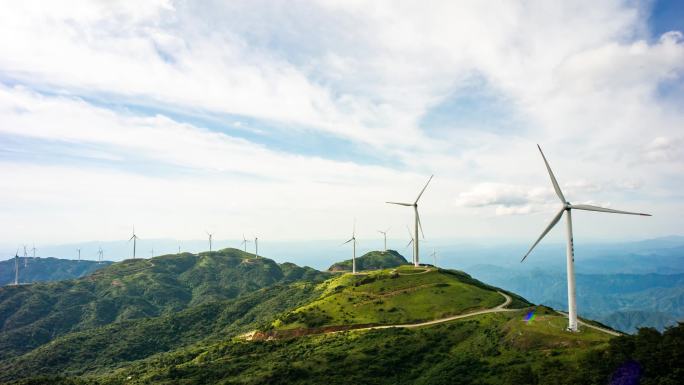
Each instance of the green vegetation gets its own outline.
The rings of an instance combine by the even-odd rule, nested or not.
[[[550,308],[532,305],[513,293],[509,310],[473,315],[430,326],[347,331],[283,338],[290,332],[310,328],[373,324],[405,324],[498,307],[504,300],[497,289],[458,271],[402,265],[356,275],[348,274],[334,276],[291,264],[280,264],[232,249],[211,253],[171,255],[148,260],[122,261],[82,279],[0,289],[0,382],[23,384],[115,385],[122,384],[543,384],[604,384],[638,370],[643,376],[641,384],[673,384],[682,377],[684,332],[682,324],[661,334],[648,328],[633,336],[616,337],[584,326],[578,334],[565,331],[567,319]],[[248,338],[255,331],[275,339]],[[526,322],[526,315],[533,310],[535,317]]]
[[[95,261],[83,260],[82,261],[53,258],[35,258],[29,257],[27,261],[22,257],[19,258],[19,279],[20,283],[31,283],[49,281],[55,281],[82,277],[90,274],[95,271],[110,265],[113,262],[107,261],[100,263]],[[11,259],[0,261],[0,286],[8,285],[14,283],[15,273],[15,262],[12,257]],[[25,268],[25,261],[29,265]]]
[[[395,250],[389,250],[385,251],[371,251],[356,259],[356,263],[357,271],[370,270],[375,270],[399,267],[397,266],[408,264],[407,260]],[[329,267],[328,271],[352,271],[352,260],[351,259],[340,262],[338,262]]]
[[[0,288],[0,360],[25,353],[65,334],[137,319],[172,315],[187,308],[213,302],[237,298],[243,294],[253,292],[262,288],[294,281],[303,276],[311,280],[327,275],[309,268],[303,268],[290,265],[283,268],[272,260],[264,258],[255,259],[253,255],[234,249],[225,249],[220,251],[196,255],[188,253],[162,256],[151,259],[128,260],[113,264],[81,279]]]
[[[492,308],[504,302],[504,298],[494,290],[483,288],[461,281],[459,276],[433,268],[415,268],[411,266],[402,266],[401,268],[376,271],[357,275],[348,274],[328,280],[321,286],[322,296],[311,303],[293,310],[273,323],[277,329],[309,328],[325,326],[359,324],[398,324],[432,320],[480,309]]]

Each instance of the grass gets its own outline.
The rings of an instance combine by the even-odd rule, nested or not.
[[[442,318],[474,310],[492,308],[502,303],[505,299],[494,290],[490,290],[463,282],[456,276],[437,269],[415,268],[411,266],[401,266],[400,268],[383,270],[361,275],[346,274],[329,280],[321,284],[322,294],[320,298],[304,306],[293,310],[273,323],[276,330],[344,325],[412,323]]]

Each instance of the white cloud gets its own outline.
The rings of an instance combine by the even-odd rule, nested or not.
[[[175,191],[158,203],[182,208],[176,218],[202,218],[192,212],[191,200],[221,205],[219,198],[183,193],[200,184],[224,197],[239,189],[228,205],[240,220],[249,221],[248,209],[281,213],[276,219],[266,213],[271,234],[286,234],[292,216],[305,216],[313,223],[330,223],[330,227],[305,225],[317,237],[332,235],[335,224],[346,223],[353,210],[364,211],[370,223],[398,220],[404,215],[369,203],[414,195],[425,174],[437,173],[432,198],[425,202],[426,228],[447,236],[497,227],[482,215],[530,214],[547,209],[554,199],[534,143],[541,143],[562,185],[573,201],[615,202],[617,207],[652,204],[674,207],[684,185],[681,129],[684,117],[679,105],[658,95],[660,85],[682,82],[684,45],[680,31],[653,38],[648,33],[646,5],[614,1],[562,2],[401,2],[313,1],[281,5],[256,2],[110,2],[82,1],[69,3],[24,1],[0,6],[0,82],[19,86],[0,86],[0,135],[73,145],[72,155],[122,163],[128,158],[191,170],[189,180],[160,176],[143,180],[136,169],[105,174],[112,183],[99,182],[118,193],[130,183],[142,185],[145,191]],[[277,151],[261,144],[157,115],[137,115],[94,105],[91,99],[156,107],[226,119],[226,125],[268,137],[270,128],[250,125],[256,119],[303,136],[316,131],[336,135],[371,153],[398,161],[390,166],[372,166]],[[519,122],[512,130],[498,133],[483,129],[475,120],[440,137],[420,125],[422,116],[475,78],[482,80]],[[36,179],[63,173],[72,181],[100,173],[92,165],[37,167],[33,164],[3,163],[2,177]],[[33,205],[66,204],[70,195],[86,199],[81,192],[62,189],[57,178],[36,194],[23,185],[3,192],[4,201]],[[666,209],[651,232],[671,233],[683,223]],[[449,227],[450,216],[467,217],[469,226]],[[150,210],[166,219],[161,227],[182,234],[160,211]],[[131,201],[145,201],[154,197],[140,192]],[[46,221],[44,234],[55,228],[55,222]],[[54,147],[56,162],[66,149]],[[595,228],[599,233],[610,234],[613,228]],[[83,213],[83,223],[90,223],[89,214]],[[439,217],[431,226],[429,216]],[[26,221],[16,214],[15,223]]]

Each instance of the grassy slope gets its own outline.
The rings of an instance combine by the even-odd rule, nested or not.
[[[260,326],[265,326],[272,321],[273,315],[312,300],[319,294],[314,283],[295,283],[283,285],[278,285],[246,294],[237,299],[212,302],[195,306],[179,312],[165,316],[120,322],[97,328],[68,334],[21,356],[0,362],[0,380],[29,376],[36,373],[80,375],[87,372],[108,370],[158,353],[193,345],[197,343],[229,339]]]
[[[356,258],[357,271],[366,270],[373,270],[397,267],[409,263],[401,254],[394,250],[388,250],[386,251],[372,251],[367,253],[360,257]],[[338,262],[330,266],[329,271],[352,271],[352,260],[350,259],[340,262]]]
[[[263,258],[253,259],[253,255],[234,249],[227,249],[216,252],[195,254],[168,255],[146,260],[129,260],[113,264],[82,279],[0,288],[0,360],[23,354],[64,334],[95,328],[113,323],[145,318],[171,315],[186,308],[212,302],[236,298],[242,294],[279,283],[288,282],[303,276],[314,276],[322,274],[311,269],[295,267],[288,265],[282,268],[272,260]]]
[[[583,353],[589,350],[605,348],[609,336],[590,330],[575,334],[561,332],[564,320],[559,316],[544,315],[540,322],[525,323],[522,319],[524,311],[490,314],[414,330],[394,329],[348,332],[277,341],[246,342],[238,341],[222,342],[206,346],[199,346],[153,357],[130,366],[97,376],[97,382],[108,384],[142,384],[165,383],[200,384],[211,383],[240,384],[349,384],[353,383],[376,384],[446,384],[477,383],[488,384],[517,383],[530,369],[533,376],[555,378],[558,374],[575,368]],[[558,384],[571,383],[572,375],[564,374],[568,381],[559,381]]]
[[[481,285],[477,285],[460,275],[441,270],[403,266],[399,268],[376,271],[361,275],[346,274],[329,280],[321,285],[322,293],[320,298],[287,314],[273,323],[276,329],[287,329],[356,324],[390,324],[411,323],[442,318],[470,311],[495,307],[504,302],[504,298],[491,288]]]

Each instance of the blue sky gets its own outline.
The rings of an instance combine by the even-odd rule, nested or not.
[[[0,175],[5,186],[0,193],[0,243],[55,243],[128,238],[132,224],[147,238],[197,239],[208,229],[223,239],[236,239],[245,233],[276,240],[345,239],[355,217],[362,237],[373,237],[378,228],[404,228],[411,220],[411,212],[383,204],[387,200],[412,200],[429,175],[436,174],[421,208],[427,238],[533,240],[558,207],[535,144],[542,144],[569,200],[654,213],[651,219],[578,214],[576,233],[584,239],[635,239],[680,233],[684,176],[684,97],[684,10],[678,1],[577,1],[554,4],[543,1],[498,3],[495,7],[485,1],[435,3],[429,7],[420,2],[302,1],[288,4],[247,1],[228,2],[98,2],[85,0],[70,4],[26,2],[0,5]]]

